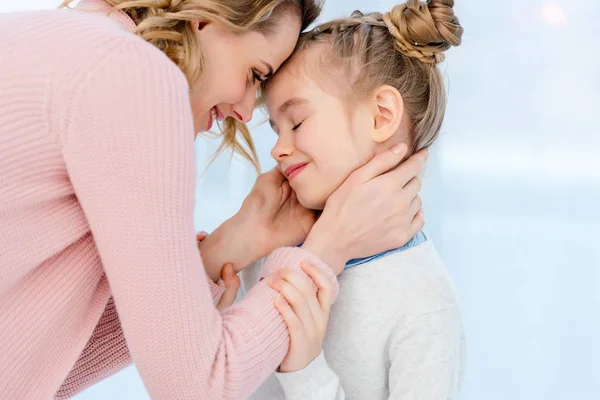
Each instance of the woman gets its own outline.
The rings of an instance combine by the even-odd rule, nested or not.
[[[337,281],[331,269],[347,260],[401,246],[423,226],[417,184],[405,189],[397,182],[418,179],[425,154],[388,173],[404,156],[398,149],[388,151],[354,173],[332,197],[317,224],[300,207],[275,171],[260,178],[241,210],[203,243],[204,266],[195,245],[193,221],[195,170],[193,142],[197,131],[209,129],[215,119],[249,121],[258,83],[270,76],[292,52],[300,31],[315,19],[320,5],[308,0],[171,0],[157,1],[83,0],[77,9],[7,14],[0,17],[0,52],[6,56],[0,64],[0,345],[0,392],[4,398],[32,399],[70,396],[134,361],[152,399],[224,399],[245,397],[280,364],[289,346],[287,328],[272,303],[276,293],[265,282],[256,286],[244,301],[221,314],[212,305],[223,289],[215,282],[225,261],[232,263],[237,272],[254,260],[270,253],[263,271],[265,277],[285,266],[298,271],[305,260],[326,274],[336,289]],[[286,247],[304,241],[302,248]],[[231,128],[224,139],[232,142]],[[294,222],[300,212],[303,223]],[[373,189],[381,195],[371,199]]]

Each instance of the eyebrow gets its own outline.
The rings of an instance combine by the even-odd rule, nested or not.
[[[265,66],[268,70],[268,72],[264,77],[264,79],[268,79],[269,78],[273,75],[274,71],[272,66],[271,64],[266,62],[262,60],[260,60]]]
[[[286,101],[280,106],[279,107],[277,111],[277,115],[280,115],[286,113],[289,109],[308,103],[308,100],[307,100],[303,98],[295,97]],[[277,125],[276,124],[270,117],[269,122],[272,128]]]

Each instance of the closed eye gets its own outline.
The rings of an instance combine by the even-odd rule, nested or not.
[[[299,123],[294,126],[293,125],[292,131],[294,131],[298,129],[302,124],[305,121],[303,121]]]
[[[258,71],[254,70],[252,72],[252,81],[253,85],[256,84],[257,80],[260,83],[265,81],[265,79],[263,79],[261,75]]]

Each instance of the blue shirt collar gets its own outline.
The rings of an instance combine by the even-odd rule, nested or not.
[[[353,259],[347,262],[344,269],[346,269],[366,263],[383,257],[415,247],[427,241],[427,238],[424,233],[421,231],[407,243],[403,246],[399,248],[390,250],[371,256],[363,258]]]

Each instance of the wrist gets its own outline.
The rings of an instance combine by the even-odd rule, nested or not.
[[[339,247],[339,243],[336,242],[333,234],[321,230],[317,222],[302,245],[303,249],[308,251],[319,258],[324,262],[337,274],[341,273],[345,265],[348,260],[344,257],[345,252]]]

